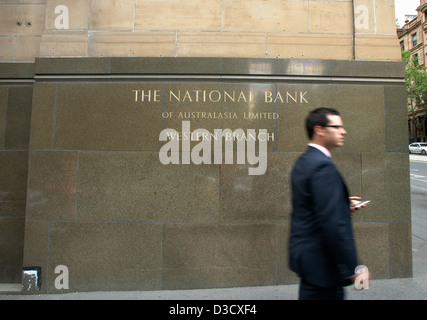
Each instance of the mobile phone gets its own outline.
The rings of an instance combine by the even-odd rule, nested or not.
[[[358,208],[366,204],[370,203],[370,200],[362,202],[355,206],[354,207],[354,208]]]

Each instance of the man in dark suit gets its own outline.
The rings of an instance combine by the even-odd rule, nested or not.
[[[353,234],[351,216],[352,211],[357,210],[354,206],[360,202],[360,197],[349,197],[347,188],[331,157],[330,151],[343,145],[346,132],[340,115],[335,109],[319,108],[311,112],[306,119],[306,128],[310,142],[307,150],[296,162],[293,169],[291,178],[292,192],[292,206],[293,206],[289,244],[289,262],[291,270],[297,273],[301,280],[299,294],[299,299],[304,300],[311,299],[344,299],[344,293],[343,286],[350,285],[355,279],[355,269],[358,265],[357,256]]]

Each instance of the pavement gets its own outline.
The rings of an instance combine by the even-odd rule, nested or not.
[[[210,289],[184,290],[140,291],[133,291],[85,292],[79,292],[63,294],[21,295],[12,291],[17,288],[12,285],[8,291],[7,285],[0,285],[0,300],[297,300],[299,285],[288,285]],[[413,257],[413,278],[382,279],[371,279],[368,289],[358,290],[351,286],[345,288],[346,300],[427,300],[427,230],[422,234],[412,235],[413,245],[412,251]],[[427,156],[410,155],[411,161],[422,162],[427,162]],[[413,224],[418,223],[414,219]]]
[[[217,289],[177,290],[152,291],[94,292],[81,292],[62,294],[29,295],[0,295],[0,300],[229,300],[297,300],[298,290],[299,285],[280,285],[278,286],[248,287]],[[419,275],[415,274],[413,278],[391,279],[387,279],[371,280],[369,289],[356,290],[351,287],[346,287],[346,300],[427,300],[427,276],[424,271],[424,275]]]

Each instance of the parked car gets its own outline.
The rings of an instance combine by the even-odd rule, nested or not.
[[[413,143],[409,145],[409,154],[414,153],[426,155],[427,153],[427,143]]]

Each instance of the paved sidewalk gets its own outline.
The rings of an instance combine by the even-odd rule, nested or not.
[[[284,285],[280,286],[252,287],[218,289],[179,290],[173,291],[168,290],[162,291],[141,291],[119,292],[81,292],[64,294],[28,295],[0,295],[0,300],[297,300],[298,285]],[[423,277],[414,275],[414,278],[374,280],[370,283],[370,289],[356,290],[351,287],[346,287],[346,300],[427,300],[427,282],[425,272]]]

